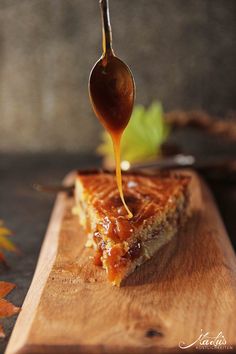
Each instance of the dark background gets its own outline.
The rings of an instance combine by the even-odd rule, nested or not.
[[[101,128],[90,108],[87,91],[87,83],[90,70],[101,53],[101,24],[98,0],[0,0],[0,151],[93,151],[98,142],[98,132]],[[114,48],[117,54],[130,65],[135,78],[137,87],[137,103],[150,104],[152,100],[156,99],[162,102],[166,111],[173,109],[205,109],[210,112],[220,114],[236,108],[235,96],[236,80],[235,70],[236,56],[236,0],[110,0],[110,6]]]

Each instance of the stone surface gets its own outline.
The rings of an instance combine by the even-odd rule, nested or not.
[[[87,91],[87,83],[90,69],[101,53],[101,31],[98,1],[66,0],[1,0],[0,8],[0,151],[93,151],[98,142],[98,133],[102,130],[90,108]],[[236,108],[235,95],[236,82],[235,75],[236,48],[235,44],[236,0],[147,0],[110,0],[111,16],[113,31],[114,47],[118,55],[130,65],[136,79],[138,103],[148,104],[154,99],[161,100],[166,110],[177,108],[187,109],[194,108],[203,108],[209,111],[220,113]]]

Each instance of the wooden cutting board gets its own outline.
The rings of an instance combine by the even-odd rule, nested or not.
[[[41,353],[69,354],[76,353],[130,353],[171,353],[184,351],[179,348],[179,342],[183,342],[187,345],[192,343],[198,338],[202,331],[210,336],[217,336],[221,331],[229,347],[235,348],[236,342],[236,263],[235,256],[213,199],[205,184],[192,172],[188,172],[192,175],[191,190],[191,216],[183,230],[168,244],[161,249],[154,258],[135,271],[121,288],[112,287],[107,281],[103,270],[94,266],[91,259],[92,251],[83,247],[87,237],[79,225],[77,217],[72,215],[73,199],[62,193],[58,195],[34,277],[11,337],[6,354],[26,353],[30,354]],[[202,350],[202,345],[198,342],[189,349],[196,353],[196,345]],[[72,183],[74,173],[66,178],[66,183]]]

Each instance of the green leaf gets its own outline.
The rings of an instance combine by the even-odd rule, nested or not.
[[[154,158],[157,156],[160,151],[160,146],[168,137],[170,129],[164,119],[162,105],[158,102],[154,102],[146,109],[141,105],[137,105],[135,106],[129,123],[123,134],[121,145],[121,159],[131,162],[138,162]],[[103,131],[101,137],[103,142],[97,147],[97,152],[101,155],[107,158],[113,158],[113,147],[111,137],[107,132]]]

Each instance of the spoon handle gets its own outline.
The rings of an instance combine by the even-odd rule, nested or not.
[[[109,10],[109,5],[108,0],[99,0],[99,2],[101,10],[102,23],[103,41],[103,55],[112,54],[113,54],[112,43],[112,33],[110,21]]]

